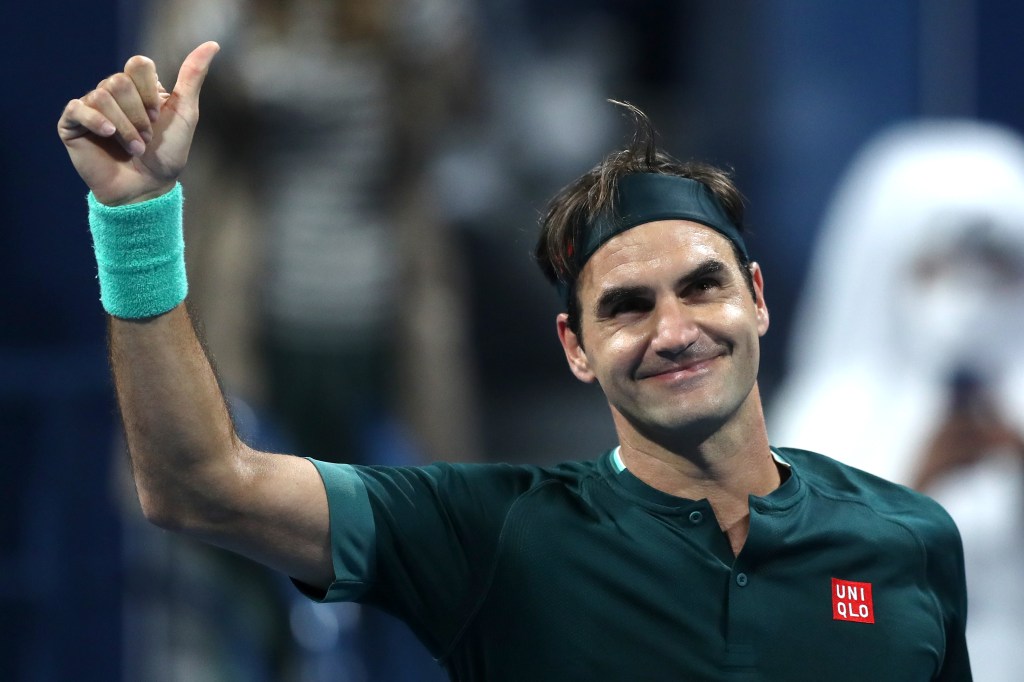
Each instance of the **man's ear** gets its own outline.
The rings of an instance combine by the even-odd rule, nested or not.
[[[595,381],[595,376],[590,368],[586,353],[582,346],[578,337],[569,327],[567,314],[563,312],[557,316],[556,323],[558,336],[564,350],[569,367],[573,374],[581,381],[588,383]]]
[[[768,329],[769,325],[769,315],[764,296],[764,285],[762,272],[758,263],[754,262],[750,264],[751,276],[755,293],[755,301],[756,313],[758,321],[758,331],[760,336],[764,336]]]

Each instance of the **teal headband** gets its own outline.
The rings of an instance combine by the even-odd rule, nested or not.
[[[749,256],[742,235],[709,188],[699,181],[679,176],[656,173],[632,173],[619,179],[614,211],[605,212],[585,227],[581,247],[577,252],[571,255],[580,271],[592,255],[606,242],[620,233],[642,224],[657,221],[675,219],[693,221],[714,229],[732,242],[746,260]],[[557,287],[563,300],[567,300],[569,284],[558,280]]]

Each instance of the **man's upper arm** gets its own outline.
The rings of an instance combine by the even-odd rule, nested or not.
[[[295,456],[260,452],[244,447],[239,456],[234,484],[228,487],[217,514],[193,533],[200,538],[245,556],[318,589],[326,589],[333,581],[333,572],[328,505],[323,482],[312,462]]]

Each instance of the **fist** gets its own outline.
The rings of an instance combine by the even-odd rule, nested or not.
[[[143,201],[163,194],[171,189],[185,166],[199,114],[199,94],[210,65],[219,48],[216,42],[207,42],[194,49],[182,63],[173,89],[169,92],[161,85],[153,60],[143,56],[135,56],[128,60],[123,71],[106,78],[87,94],[68,102],[58,122],[58,132],[77,171],[99,201],[109,205],[119,205]]]

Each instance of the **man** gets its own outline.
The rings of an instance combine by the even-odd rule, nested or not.
[[[218,46],[206,42],[186,58],[172,93],[162,91],[152,62],[139,56],[84,97],[69,102],[57,128],[90,191],[90,212],[104,305],[110,314],[110,355],[140,499],[148,519],[241,553],[291,575],[313,597],[378,605],[405,620],[455,680],[970,680],[963,630],[966,601],[959,536],[948,516],[929,499],[812,453],[769,447],[756,381],[759,337],[769,328],[761,270],[747,256],[741,230],[741,199],[725,174],[703,166],[679,164],[655,150],[643,116],[631,149],[610,156],[557,197],[544,221],[537,257],[565,296],[566,312],[557,316],[557,331],[572,372],[582,381],[599,383],[609,403],[620,446],[598,459],[546,468],[498,465],[437,465],[415,468],[351,467],[257,452],[238,439],[183,303],[186,289],[181,251],[179,176],[198,116],[198,93]]]

